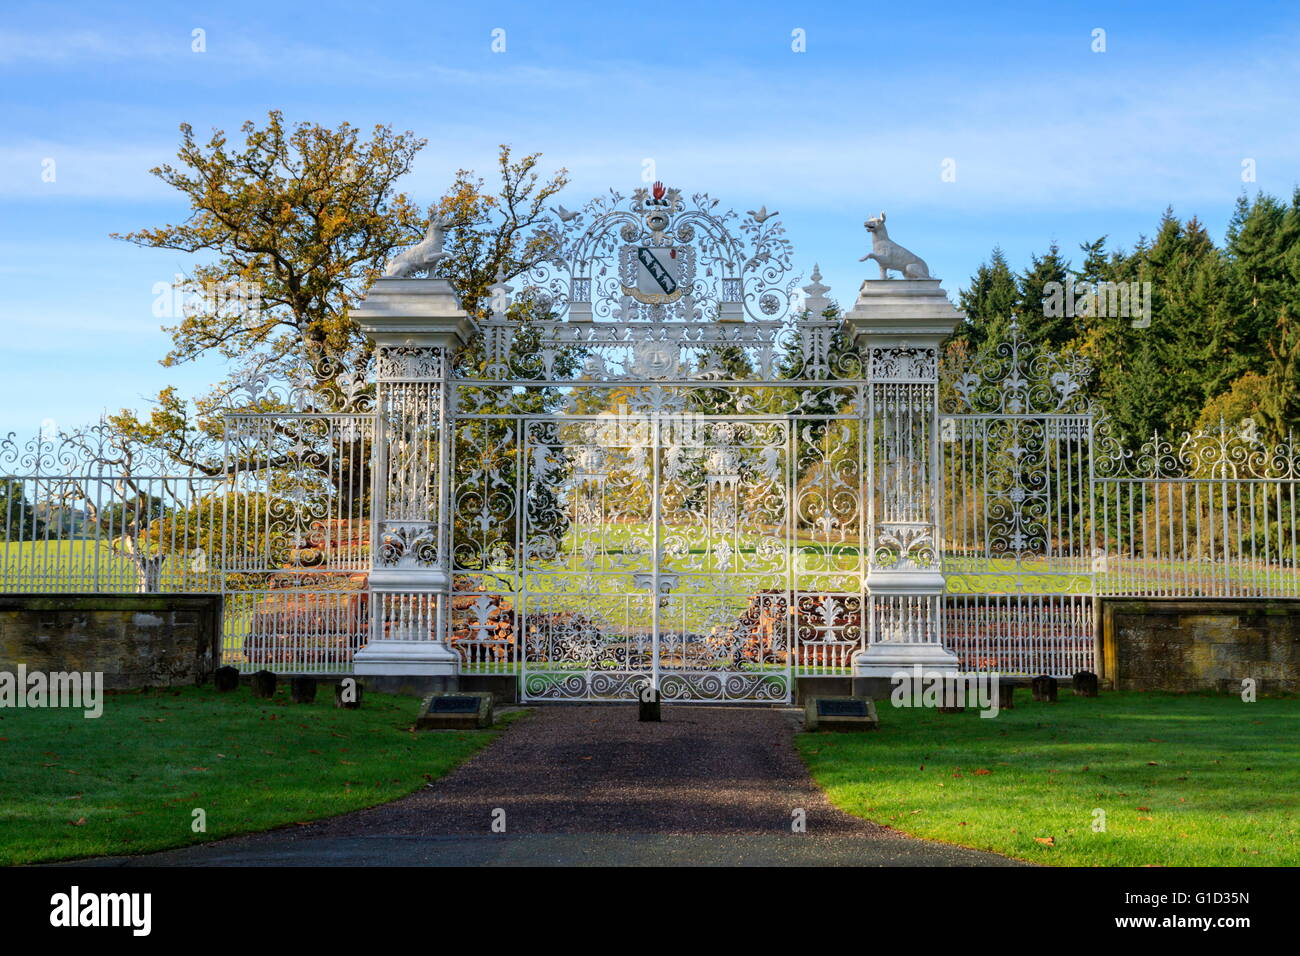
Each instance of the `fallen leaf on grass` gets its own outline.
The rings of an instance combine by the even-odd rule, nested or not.
[[[86,824],[86,819],[84,816],[75,821],[69,821],[70,825],[77,826],[82,826]]]
[[[1047,846],[1053,846],[1055,845],[1053,837],[1035,837],[1034,841]]]
[[[975,775],[991,775],[991,770],[984,768],[979,768],[972,773]]]

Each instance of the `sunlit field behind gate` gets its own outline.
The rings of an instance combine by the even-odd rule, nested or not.
[[[0,543],[0,593],[129,593],[135,590],[137,575],[128,557],[115,553],[107,542],[84,539]],[[1111,557],[1093,577],[1097,594],[1144,592],[1154,594],[1188,594],[1188,582],[1207,581],[1218,584],[1227,594],[1280,593],[1300,595],[1300,568],[1242,562],[1227,567],[1209,560],[1178,560]],[[848,577],[857,563],[859,551],[857,544],[821,542],[801,535],[793,546],[795,588],[810,591],[824,587],[826,577]],[[991,572],[978,575],[978,589],[969,575],[950,581],[950,593],[1015,593],[1019,575],[1060,574],[1060,569],[1048,558],[1031,558],[1019,564],[1017,574],[1004,562]],[[178,565],[191,559],[177,555],[161,574],[161,591],[220,590],[220,577],[215,567],[203,573]],[[622,555],[625,546],[635,538],[649,539],[649,530],[630,528],[611,535],[603,544],[607,554]],[[1061,593],[1090,593],[1087,574],[1073,573]],[[689,549],[691,555],[704,556],[701,567],[706,571],[718,570],[717,562],[702,546]],[[514,573],[504,569],[488,577],[502,586],[514,583]],[[741,541],[739,551],[743,554],[753,553],[753,546]]]

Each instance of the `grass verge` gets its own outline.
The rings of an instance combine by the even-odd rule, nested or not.
[[[314,704],[292,704],[283,685],[273,700],[254,700],[245,686],[227,695],[205,688],[109,694],[98,720],[67,709],[0,710],[0,865],[103,855],[143,853],[319,819],[396,799],[443,775],[494,739],[500,731],[411,732],[418,704],[413,698],[368,693],[357,711],[336,709],[330,686],[323,684]],[[206,815],[206,832],[194,832],[195,809]]]
[[[913,835],[995,852],[1036,863],[1066,865],[1300,865],[1300,698],[1270,698],[1247,704],[1233,695],[1106,693],[1093,700],[1063,695],[1058,703],[1030,703],[1026,690],[1017,690],[1017,708],[986,719],[973,710],[945,716],[930,709],[897,708],[879,701],[880,729],[872,734],[803,733],[796,743],[815,780],[840,809]]]

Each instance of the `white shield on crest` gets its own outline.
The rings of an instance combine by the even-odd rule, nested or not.
[[[680,284],[681,268],[681,259],[678,249],[670,247],[637,246],[635,250],[637,290],[647,296],[671,295],[677,291]]]

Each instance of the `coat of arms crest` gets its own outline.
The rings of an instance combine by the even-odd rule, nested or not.
[[[694,248],[684,245],[675,245],[668,232],[672,216],[678,205],[678,190],[667,190],[661,182],[656,182],[649,195],[640,190],[638,196],[649,236],[637,236],[635,227],[623,236],[630,241],[620,249],[620,276],[623,293],[644,304],[659,305],[675,302],[683,296],[694,281]]]

